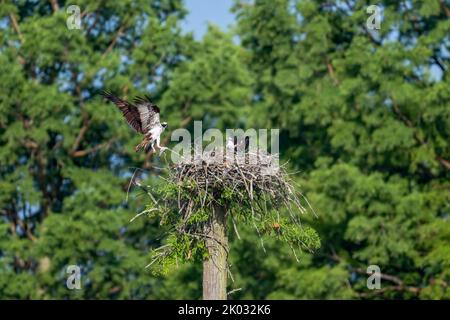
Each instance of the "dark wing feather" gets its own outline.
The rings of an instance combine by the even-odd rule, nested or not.
[[[142,125],[139,112],[136,106],[126,101],[121,99],[107,91],[104,91],[100,94],[108,100],[114,103],[120,110],[128,123],[136,132],[140,133],[144,133],[142,129]]]
[[[160,110],[158,106],[152,103],[152,102],[148,96],[145,96],[145,98],[140,97],[136,97],[134,100],[137,109],[140,115],[141,125],[142,123],[142,129],[143,133],[146,133],[156,126],[160,125]]]

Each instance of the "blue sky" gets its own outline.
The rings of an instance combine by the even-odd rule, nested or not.
[[[185,0],[185,5],[189,12],[185,22],[183,22],[182,27],[187,32],[191,31],[194,32],[195,38],[200,39],[206,31],[208,22],[212,22],[213,24],[218,25],[221,29],[226,30],[229,25],[233,23],[234,19],[234,15],[230,13],[230,9],[233,4],[233,0]]]

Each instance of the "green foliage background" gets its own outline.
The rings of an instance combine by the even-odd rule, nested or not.
[[[151,93],[171,128],[190,127],[194,120],[204,120],[204,127],[226,127],[282,128],[281,154],[289,163],[304,191],[320,218],[304,217],[306,222],[320,233],[322,248],[317,254],[302,254],[297,264],[287,245],[268,239],[265,254],[254,231],[243,226],[240,241],[230,234],[233,280],[229,288],[243,288],[231,297],[252,299],[357,298],[370,299],[450,299],[450,147],[450,89],[448,71],[450,44],[450,2],[446,0],[377,1],[384,8],[380,32],[365,29],[369,1],[273,0],[235,1],[236,23],[228,35],[212,25],[201,42],[182,32],[181,23],[187,13],[181,0],[69,1],[82,9],[82,30],[67,30],[66,1],[0,1],[0,297],[27,299],[130,299],[201,298],[201,265],[185,264],[166,277],[158,277],[145,270],[150,250],[163,241],[156,221],[145,219],[128,222],[149,200],[140,196],[126,202],[127,185],[134,166],[147,169],[148,184],[155,184],[159,159],[133,152],[140,138],[131,132],[116,109],[102,101],[96,93],[105,88],[124,96]],[[82,290],[66,289],[66,266],[74,263],[82,267]],[[366,288],[366,267],[372,264],[381,266],[382,289],[373,291]]]

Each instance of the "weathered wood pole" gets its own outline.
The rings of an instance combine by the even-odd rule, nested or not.
[[[210,217],[210,227],[207,233],[206,243],[209,254],[209,258],[203,262],[203,300],[226,300],[227,298],[226,290],[227,284],[227,262],[228,248],[227,227],[226,220],[227,216],[225,207],[217,205],[213,207],[213,211]]]

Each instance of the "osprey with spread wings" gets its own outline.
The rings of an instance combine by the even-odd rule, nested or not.
[[[155,153],[156,151],[154,147],[155,143],[160,150],[160,154],[168,148],[160,147],[160,136],[162,133],[168,126],[167,122],[160,122],[160,110],[158,106],[152,103],[149,97],[145,95],[145,98],[137,97],[135,98],[133,103],[121,99],[107,91],[103,91],[101,94],[108,100],[114,103],[120,110],[131,128],[135,130],[135,131],[144,135],[142,142],[135,147],[135,151],[137,152],[142,149],[147,150],[149,145]]]

